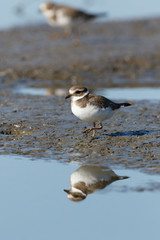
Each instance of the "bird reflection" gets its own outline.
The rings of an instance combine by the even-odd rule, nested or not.
[[[68,194],[68,198],[73,201],[80,201],[84,200],[87,196],[89,194],[94,193],[94,191],[98,190],[103,189],[108,185],[115,181],[129,178],[125,176],[120,176],[116,175],[114,171],[107,167],[98,166],[90,165],[84,165],[71,174],[70,181],[71,188],[68,190],[64,189],[64,191]]]

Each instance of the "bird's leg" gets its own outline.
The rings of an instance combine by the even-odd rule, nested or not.
[[[102,129],[103,127],[102,123],[100,121],[99,124],[99,128],[96,129]]]
[[[70,37],[72,33],[72,29],[71,26],[66,26],[63,34],[63,38],[69,38]]]
[[[93,132],[92,137],[95,137],[95,129],[96,125],[94,121],[93,126]]]
[[[72,44],[76,47],[80,45],[81,45],[81,43],[79,39],[79,30],[78,32],[79,28],[79,27],[76,26],[78,25],[73,25],[75,24],[71,25],[71,34],[72,32],[71,36],[72,40]]]
[[[99,130],[103,128],[103,126],[101,122],[99,122],[99,127],[96,127],[95,122],[93,124],[93,129],[92,127],[93,131],[93,135],[91,136],[95,137],[95,130]]]
[[[93,128],[89,128],[84,131],[83,133],[88,133],[92,131],[93,129],[93,135],[92,135],[94,138],[95,134],[95,130],[99,130],[103,128],[103,126],[101,122],[99,123],[99,127],[96,127],[96,125],[94,121],[93,123]]]
[[[69,26],[65,27],[65,28],[63,32],[61,32],[52,34],[51,37],[52,40],[62,39],[69,38],[70,37],[72,32],[71,33],[71,28],[72,27]]]

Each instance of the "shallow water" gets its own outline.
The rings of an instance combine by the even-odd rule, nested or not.
[[[114,99],[117,100],[121,99],[134,100],[152,100],[150,101],[156,100],[156,101],[160,100],[160,88],[150,87],[141,87],[137,88],[117,88],[99,89],[95,90],[95,92],[93,93],[97,94],[102,95],[110,99]],[[47,88],[41,88],[23,87],[23,86],[15,89],[15,93],[34,95],[44,96],[49,95],[65,96],[68,92],[68,90],[64,88],[51,89]]]
[[[104,96],[108,98],[117,99],[117,100],[120,99],[137,100],[160,100],[160,88],[144,87],[140,87],[142,88],[116,88],[100,89],[96,90],[96,94],[99,94]]]
[[[98,191],[88,195],[84,201],[74,203],[68,199],[66,194],[62,189],[68,189],[70,176],[80,165],[61,163],[56,161],[32,160],[22,157],[4,155],[0,155],[0,187],[1,191],[0,220],[1,229],[0,234],[0,239],[26,240],[31,239],[47,240],[55,238],[64,239],[80,239],[84,238],[84,233],[86,239],[126,239],[141,239],[150,240],[151,238],[158,240],[160,236],[159,229],[159,219],[160,211],[159,207],[160,195],[160,187],[154,187],[160,185],[160,176],[143,174],[137,171],[127,170],[122,169],[118,171],[118,166],[112,170],[117,174],[123,176],[127,176],[130,178],[124,180],[116,181],[109,185],[103,190]]]

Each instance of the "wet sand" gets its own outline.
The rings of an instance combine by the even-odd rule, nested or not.
[[[82,26],[79,33],[80,45],[74,46],[71,39],[52,39],[53,29],[45,25],[41,26],[30,26],[1,32],[0,45],[0,79],[1,83],[0,100],[0,133],[1,154],[19,154],[26,155],[34,159],[41,158],[69,162],[73,161],[87,164],[91,163],[104,165],[115,164],[124,165],[129,168],[139,168],[147,172],[160,173],[160,110],[158,101],[132,101],[132,106],[121,110],[116,113],[111,121],[106,121],[102,130],[97,133],[97,137],[93,139],[90,134],[81,133],[88,124],[80,121],[73,116],[70,110],[70,102],[61,97],[53,95],[47,96],[36,96],[19,94],[15,92],[16,86],[37,87],[47,87],[53,90],[58,87],[67,88],[74,84],[86,85],[92,89],[112,87],[119,87],[160,86],[160,28],[160,19],[151,19],[150,20],[123,22],[99,23]]]

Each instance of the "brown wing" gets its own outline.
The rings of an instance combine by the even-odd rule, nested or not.
[[[99,95],[90,94],[89,93],[88,98],[90,104],[95,104],[99,107],[102,108],[106,108],[111,107],[113,111],[114,110],[117,109],[121,107],[121,104],[112,102],[112,101],[104,97]]]
[[[88,20],[96,17],[98,15],[93,14],[89,14],[84,12],[80,10],[75,9],[70,7],[65,6],[60,6],[62,10],[63,8],[64,13],[65,14],[63,15],[70,16],[74,19],[78,19],[82,18]]]

